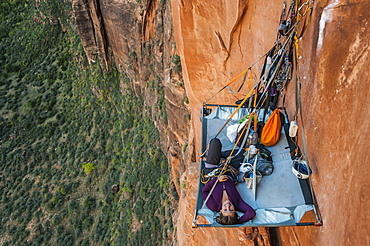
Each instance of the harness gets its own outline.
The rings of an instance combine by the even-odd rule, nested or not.
[[[239,171],[233,167],[229,165],[224,169],[222,164],[221,166],[217,167],[207,174],[204,173],[204,169],[202,170],[201,177],[201,182],[204,184],[208,183],[213,177],[218,177],[225,174],[229,172],[231,175],[231,177],[234,181],[235,183],[237,175]]]

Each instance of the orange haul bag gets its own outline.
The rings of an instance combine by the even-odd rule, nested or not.
[[[277,107],[270,116],[264,126],[262,130],[261,136],[260,140],[263,145],[268,146],[274,146],[278,141],[280,136],[282,123],[281,125],[281,122],[280,111]]]

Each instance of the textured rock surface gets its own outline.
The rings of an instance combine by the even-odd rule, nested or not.
[[[316,4],[311,25],[301,42],[302,52],[302,83],[305,129],[310,160],[315,172],[313,183],[323,218],[324,223],[322,227],[288,228],[280,230],[281,237],[285,245],[369,245],[370,241],[368,220],[369,216],[369,200],[370,186],[367,178],[370,172],[367,166],[370,143],[367,139],[370,133],[370,126],[368,122],[370,114],[369,66],[370,52],[369,42],[370,36],[369,24],[370,16],[370,1],[321,1]]]
[[[369,151],[369,143],[366,138],[370,130],[367,121],[370,113],[369,102],[369,75],[367,62],[369,58],[369,15],[370,5],[368,1],[321,1],[315,4],[311,22],[300,43],[301,58],[301,76],[305,130],[307,137],[308,155],[314,169],[313,182],[324,223],[322,227],[290,227],[278,229],[282,245],[369,245],[368,223],[369,187],[367,179],[369,172],[366,162]],[[282,1],[248,1],[247,7],[243,4],[225,6],[223,1],[193,1],[189,3],[173,0],[174,20],[178,46],[183,59],[184,79],[193,111],[194,118],[198,114],[200,104],[266,51],[274,41]],[[293,105],[288,105],[290,116],[294,110],[294,102],[290,100]],[[192,232],[194,240],[203,232]],[[236,100],[225,96],[225,100]],[[224,245],[218,241],[213,245]],[[199,129],[199,125],[195,124],[195,129]],[[196,135],[198,144],[200,135]],[[246,11],[243,16],[240,11]]]
[[[143,2],[124,0],[73,0],[74,12],[86,53],[91,60],[98,59],[104,67],[111,52],[117,65],[132,81],[137,94],[146,98],[146,104],[152,108],[152,113],[162,134],[163,150],[168,152],[168,159],[172,166],[172,178],[180,197],[179,207],[174,215],[177,229],[175,244],[182,245],[271,245],[268,229],[254,228],[233,229],[191,228],[197,185],[198,166],[195,154],[199,150],[200,136],[199,110],[202,102],[206,101],[229,81],[262,56],[274,43],[283,1],[279,0],[220,1],[214,0],[183,1],[179,0],[163,1],[148,0]],[[303,118],[307,140],[308,156],[314,170],[313,183],[324,224],[320,227],[292,227],[280,228],[276,231],[282,245],[369,245],[369,198],[370,186],[367,178],[370,172],[366,165],[370,145],[367,137],[370,133],[370,127],[367,120],[370,116],[370,99],[368,62],[369,58],[369,17],[370,4],[368,0],[342,1],[341,0],[315,2],[310,25],[300,41]],[[157,106],[159,91],[164,90],[169,124],[163,124],[158,115],[162,109]],[[225,90],[213,102],[233,103],[244,94],[232,95]],[[181,56],[182,74],[175,71],[173,61],[174,53]],[[287,104],[289,116],[294,113],[294,95],[289,94]],[[252,69],[255,79],[260,75],[261,60]],[[184,104],[185,97],[189,98],[190,105]],[[232,88],[236,90],[240,83],[235,83]],[[180,183],[186,183],[186,189],[180,187]],[[288,89],[293,92],[292,82]]]
[[[95,62],[98,58],[103,68],[107,70],[107,50],[108,48],[105,37],[105,30],[103,25],[101,13],[99,3],[98,1],[84,1],[72,1],[72,7],[75,18],[78,25],[77,26],[85,52],[90,62]]]

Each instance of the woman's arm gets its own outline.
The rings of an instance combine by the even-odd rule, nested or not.
[[[202,192],[203,200],[204,198],[205,200],[208,195],[213,186],[217,179],[218,178],[213,178],[206,184],[205,185],[202,190]]]
[[[242,200],[242,198],[240,198],[239,202],[238,207],[237,209],[242,212],[244,212],[243,216],[242,216],[238,219],[240,224],[246,222],[255,217],[256,213],[254,209],[249,205]]]
[[[248,221],[253,218],[256,214],[254,209],[248,204],[243,200],[234,183],[230,180],[225,183],[227,185],[228,191],[228,195],[231,199],[234,204],[236,210],[244,213],[239,219],[239,223],[243,223]]]

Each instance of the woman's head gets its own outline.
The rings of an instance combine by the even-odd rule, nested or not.
[[[226,225],[230,225],[237,224],[238,221],[237,214],[235,214],[232,216],[224,216],[221,212],[219,216],[218,216],[216,221],[221,224]]]
[[[228,200],[227,200],[223,202],[219,217],[217,218],[217,222],[221,224],[228,225],[236,224],[238,219],[236,211],[234,205]]]

